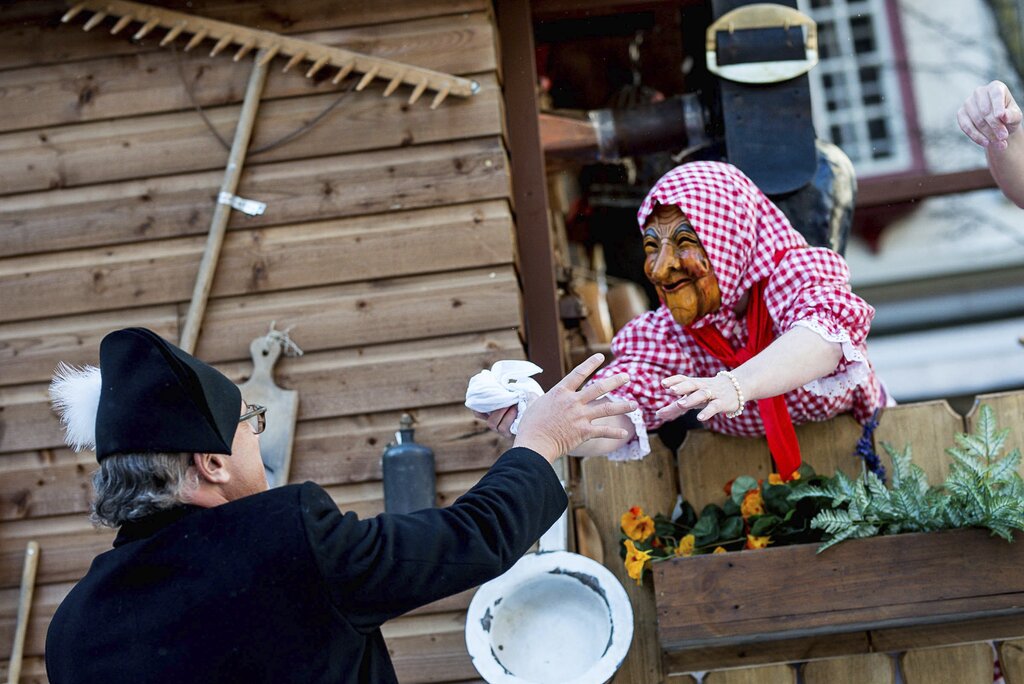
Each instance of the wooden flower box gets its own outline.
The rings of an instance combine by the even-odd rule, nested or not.
[[[675,673],[866,654],[899,652],[954,644],[1024,637],[1024,534],[1011,544],[982,530],[967,529],[846,541],[818,555],[818,545],[788,546],[677,559],[653,564],[655,609],[658,628],[657,639],[665,671]],[[722,484],[741,473],[767,479],[771,464],[764,442],[702,432],[692,432],[680,451],[678,461],[679,491],[697,509],[723,498]],[[912,444],[914,462],[924,469],[932,483],[941,482],[948,473],[949,458],[945,452],[956,433],[974,430],[977,412],[962,418],[943,401],[898,406],[887,410],[874,436],[878,451],[883,440],[900,448]],[[797,432],[806,460],[820,473],[844,472],[858,478],[861,465],[849,447],[858,439],[861,427],[846,415],[828,421],[799,426]],[[979,397],[979,402],[995,407],[999,427],[1013,428],[1007,449],[1024,447],[1024,390]],[[883,455],[883,463],[891,473],[891,462]]]
[[[818,555],[818,545],[786,546],[654,562],[652,577],[640,585],[628,578],[620,556],[622,513],[637,504],[650,514],[671,511],[679,493],[698,511],[725,498],[724,484],[741,474],[767,480],[772,466],[765,441],[692,430],[676,455],[652,440],[653,453],[641,461],[614,462],[601,457],[583,460],[580,493],[597,530],[606,565],[623,581],[634,607],[634,643],[615,681],[636,684],[666,681],[690,681],[688,672],[711,672],[717,682],[793,683],[799,663],[805,682],[897,682],[890,654],[898,654],[901,669],[916,673],[914,681],[955,683],[988,681],[991,676],[991,647],[985,641],[997,640],[1010,665],[1024,645],[1024,533],[1013,544],[975,529],[878,537],[844,542]],[[976,429],[977,411],[961,417],[943,400],[888,408],[874,434],[875,444],[912,445],[914,463],[923,469],[932,483],[943,482],[950,469],[946,451],[957,433]],[[849,478],[860,477],[861,462],[851,449],[861,435],[861,426],[847,415],[797,427],[805,461],[820,473],[845,472]],[[996,412],[998,426],[1013,428],[1005,449],[1024,448],[1024,390],[978,397]],[[883,464],[891,474],[892,463],[883,455]]]
[[[984,530],[958,530],[890,536],[846,542],[817,555],[817,545],[802,545],[678,559],[654,564],[654,581],[660,645],[666,653],[721,646],[731,646],[887,628],[918,626],[1004,616],[1024,616],[1024,545],[990,537]]]

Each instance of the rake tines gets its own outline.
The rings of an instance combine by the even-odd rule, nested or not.
[[[168,31],[158,44],[165,47],[183,34],[190,35],[184,51],[190,51],[208,39],[215,41],[209,55],[214,56],[232,47],[235,51],[233,59],[238,61],[254,50],[265,50],[260,60],[263,65],[278,55],[289,58],[283,70],[287,71],[304,62],[310,62],[304,77],[311,78],[326,68],[338,69],[331,82],[335,85],[352,73],[363,74],[355,89],[363,90],[376,78],[388,81],[383,93],[387,98],[403,83],[413,88],[408,102],[413,105],[428,89],[436,93],[430,107],[435,110],[448,95],[467,97],[479,91],[479,84],[474,81],[444,73],[273,33],[124,0],[83,0],[73,5],[62,17],[62,22],[68,23],[85,10],[93,12],[82,27],[88,32],[109,17],[116,18],[110,33],[117,34],[133,23],[142,24],[131,37],[138,41],[159,27]]]

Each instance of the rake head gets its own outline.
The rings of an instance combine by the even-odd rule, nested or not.
[[[184,50],[188,52],[207,40],[215,41],[209,55],[214,56],[230,48],[234,50],[233,60],[238,61],[254,50],[262,50],[259,62],[264,65],[278,55],[288,59],[282,71],[288,71],[304,62],[309,62],[304,77],[311,78],[324,69],[337,69],[331,83],[336,84],[353,73],[363,75],[354,89],[363,90],[377,78],[388,81],[383,93],[386,98],[404,84],[413,88],[407,102],[414,104],[428,89],[435,94],[430,106],[434,110],[450,95],[468,97],[480,90],[477,82],[452,75],[269,32],[124,0],[84,0],[74,4],[61,18],[67,24],[85,11],[93,12],[82,27],[88,32],[109,18],[114,20],[110,33],[118,34],[135,22],[140,25],[131,37],[138,41],[158,28],[167,29],[159,44],[163,48],[184,34],[190,36]]]

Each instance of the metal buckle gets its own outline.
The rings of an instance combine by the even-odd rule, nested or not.
[[[818,63],[818,52],[816,22],[808,16],[792,8],[776,4],[760,3],[738,8],[725,14],[709,26],[706,33],[706,54],[708,69],[720,77],[736,82],[758,84],[774,83],[791,79],[806,73]],[[731,33],[738,30],[773,28],[789,29],[798,26],[804,27],[805,39],[805,58],[801,60],[785,60],[723,65],[717,63],[716,39],[718,32],[724,31]]]

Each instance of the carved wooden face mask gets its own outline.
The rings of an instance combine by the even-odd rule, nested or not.
[[[695,231],[682,211],[676,205],[656,205],[648,220],[643,235],[643,245],[646,256],[644,268],[646,274],[671,312],[675,321],[681,325],[686,326],[721,307],[721,295],[711,263]]]

